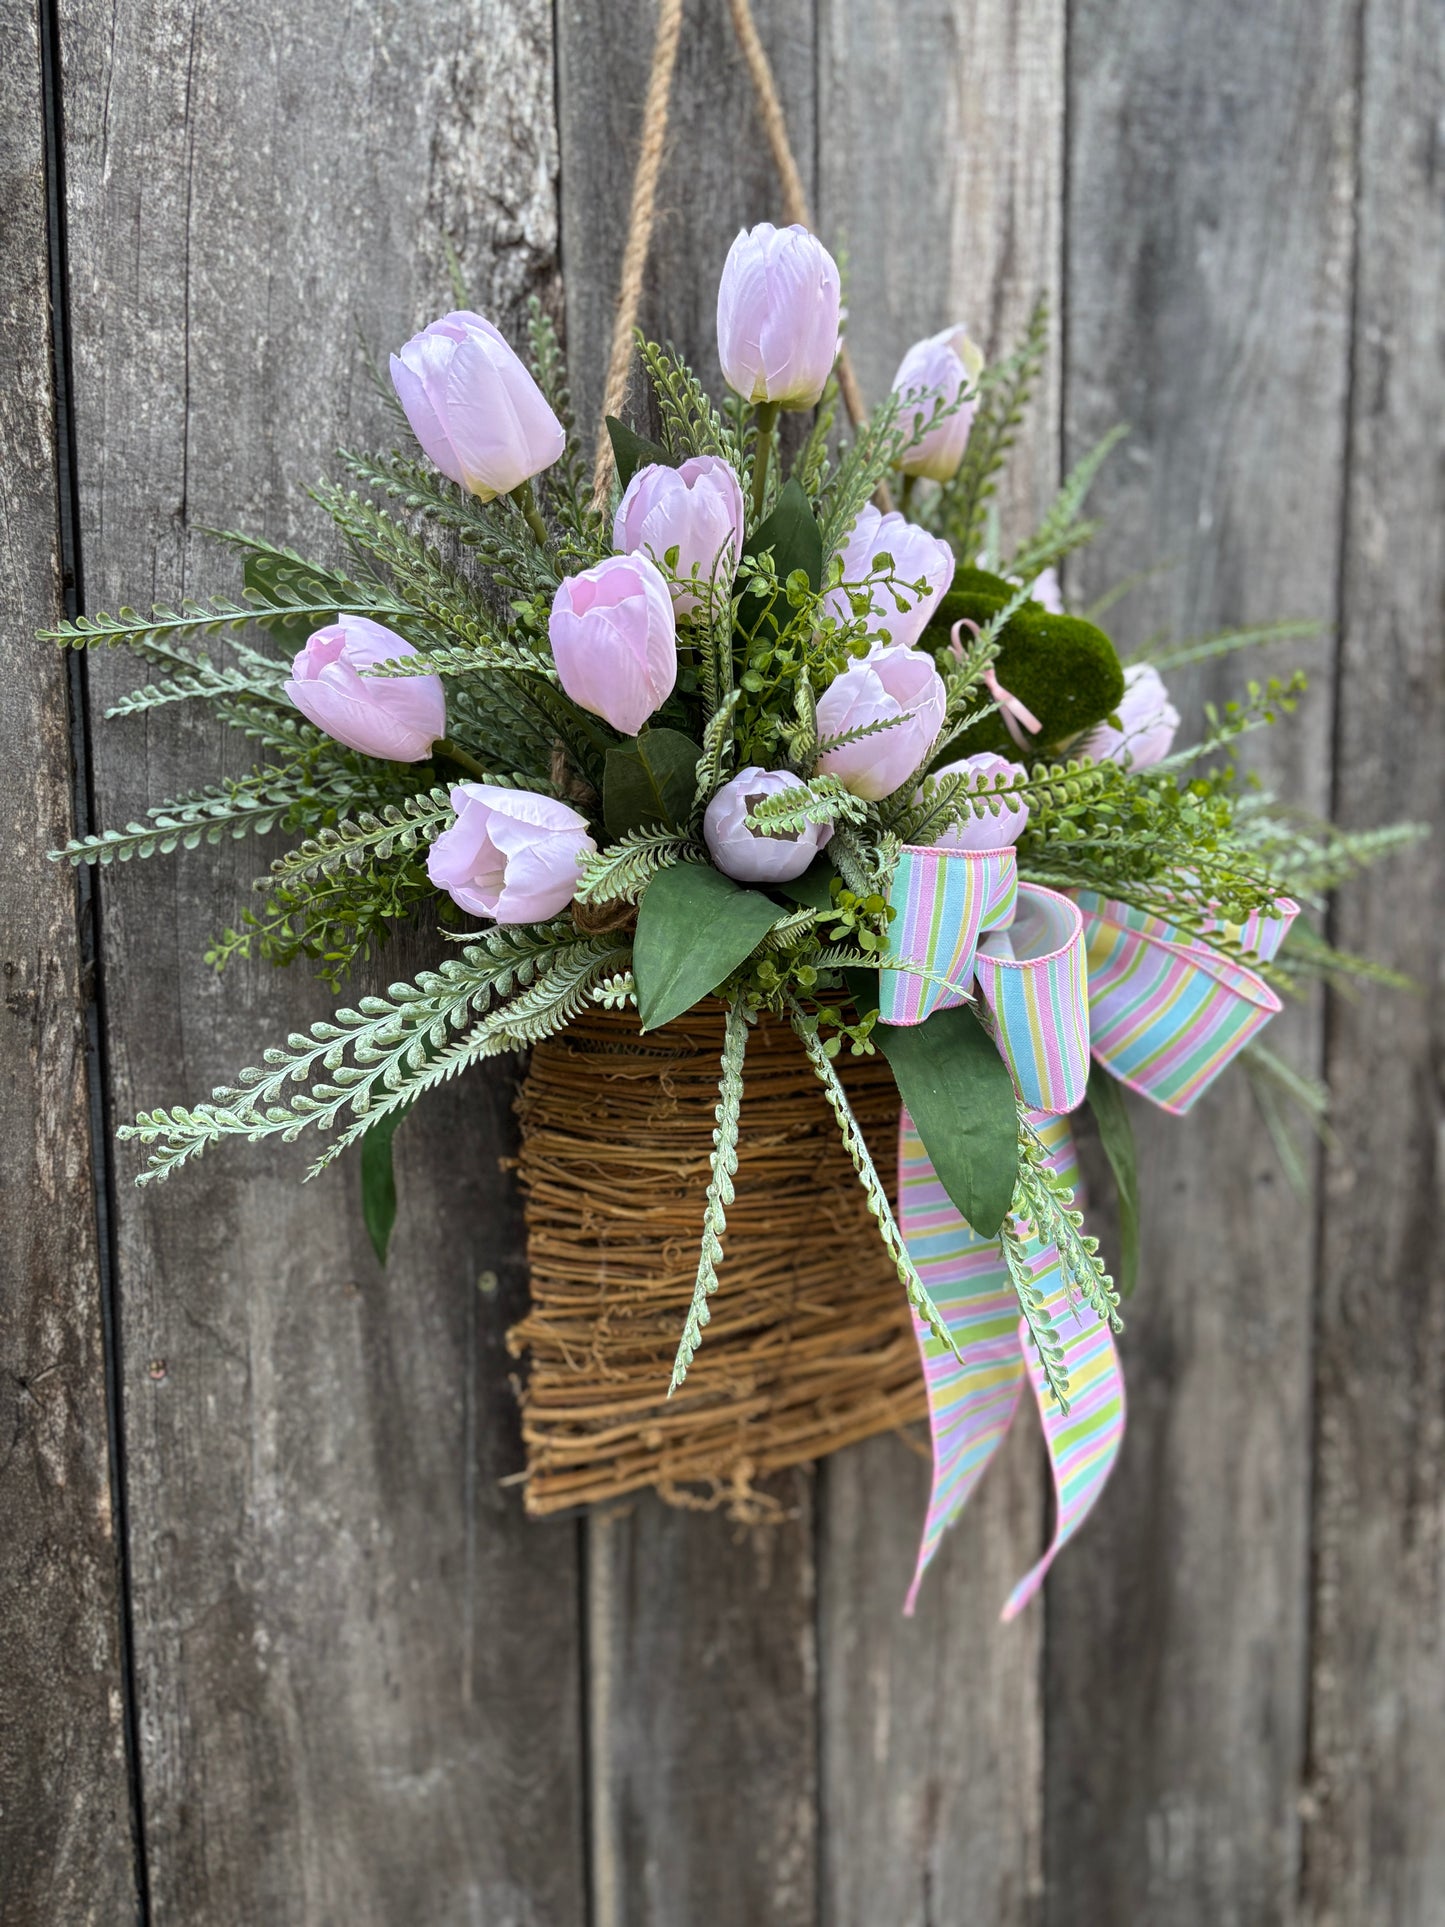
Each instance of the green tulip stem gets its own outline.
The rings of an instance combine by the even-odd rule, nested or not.
[[[433,744],[433,756],[442,758],[453,763],[476,779],[486,781],[488,773],[482,764],[466,750],[447,737],[440,737]]]
[[[536,505],[534,494],[530,480],[525,480],[515,490],[511,491],[512,499],[516,502],[540,546],[545,549],[549,542],[549,533]]]
[[[917,475],[910,473],[905,473],[902,482],[900,508],[905,517],[909,515],[917,480]]]
[[[752,486],[752,507],[754,526],[761,521],[769,461],[775,426],[781,403],[764,401],[756,405],[756,434]]]

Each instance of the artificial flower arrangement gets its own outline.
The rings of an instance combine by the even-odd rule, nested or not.
[[[258,746],[254,770],[67,848],[72,860],[107,862],[278,829],[294,839],[207,958],[311,959],[336,984],[401,925],[437,908],[452,955],[278,1044],[207,1103],[145,1113],[121,1132],[151,1148],[144,1184],[221,1141],[334,1132],[312,1173],[361,1141],[364,1203],[382,1256],[393,1206],[390,1136],[415,1099],[471,1064],[533,1045],[600,1007],[651,1033],[713,999],[723,1012],[721,1068],[696,1278],[670,1381],[682,1384],[709,1321],[733,1193],[747,1039],[760,1017],[790,1026],[824,1094],[916,1320],[932,1423],[936,1473],[918,1574],[976,1482],[1028,1382],[1035,1393],[1059,1488],[1054,1546],[1009,1602],[1016,1611],[1093,1501],[1118,1449],[1124,1398],[1114,1345],[1121,1295],[1079,1213],[1068,1114],[1088,1099],[1120,1186],[1123,1289],[1132,1283],[1137,1205],[1124,1085],[1179,1113],[1242,1051],[1276,1128],[1281,1092],[1316,1106],[1320,1095],[1257,1043],[1280,998],[1319,977],[1369,974],[1296,914],[1408,832],[1350,836],[1305,821],[1237,778],[1229,745],[1292,707],[1301,679],[1253,684],[1185,750],[1160,669],[1300,628],[1212,636],[1124,666],[1097,621],[1064,612],[1055,569],[1091,532],[1082,504],[1112,436],[1078,466],[1032,536],[1004,554],[990,502],[1043,351],[1041,313],[1017,353],[991,367],[959,327],[911,348],[882,407],[849,437],[835,426],[841,290],[835,261],[806,229],[761,226],[737,236],[720,277],[717,348],[731,395],[720,408],[673,352],[642,340],[658,439],[608,420],[616,483],[594,496],[575,443],[557,339],[534,304],[528,362],[479,314],[449,313],[391,357],[394,394],[419,448],[342,458],[351,480],[315,489],[352,556],[345,570],[236,534],[245,590],[238,601],[81,619],[51,633],[67,645],[125,645],[160,673],[111,715],[201,698]],[[859,1128],[839,1063],[878,1051],[892,1070],[903,1112],[896,1207]],[[809,417],[782,457],[781,412]],[[196,645],[214,635],[231,645],[223,665]]]

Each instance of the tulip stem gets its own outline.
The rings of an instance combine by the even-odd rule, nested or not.
[[[909,515],[917,480],[917,475],[907,472],[903,477],[901,491],[900,508],[905,517]]]
[[[488,773],[482,764],[468,752],[449,738],[441,737],[433,743],[433,757],[440,757],[453,763],[476,779],[486,781]]]
[[[782,404],[765,400],[756,406],[756,433],[752,485],[752,507],[754,526],[761,520],[769,462],[775,425]]]
[[[526,479],[512,493],[512,498],[517,504],[540,546],[546,549],[549,541],[549,532],[537,508],[531,482]]]

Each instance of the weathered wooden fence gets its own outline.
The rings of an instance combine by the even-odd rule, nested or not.
[[[1239,1089],[1143,1139],[1152,1216],[1126,1340],[1131,1432],[1107,1501],[1022,1624],[999,1628],[996,1608],[1044,1530],[1043,1465],[1018,1438],[941,1559],[916,1622],[898,1617],[926,1475],[904,1442],[876,1441],[785,1482],[788,1523],[756,1534],[650,1503],[579,1524],[524,1523],[502,1333],[526,1291],[516,1200],[497,1162],[510,1140],[511,1071],[466,1079],[399,1138],[403,1213],[385,1274],[358,1235],[354,1178],[299,1190],[296,1153],[217,1156],[185,1180],[140,1195],[109,1128],[139,1107],[203,1091],[328,1001],[320,987],[239,966],[216,981],[198,958],[253,871],[244,844],[78,880],[41,858],[80,822],[107,824],[234,764],[238,748],[196,715],[102,724],[123,669],[64,661],[29,641],[58,612],[229,589],[231,566],[196,532],[239,523],[297,541],[322,534],[302,485],[381,424],[354,343],[393,344],[445,303],[445,242],[504,327],[535,290],[563,314],[585,419],[598,400],[654,14],[649,0],[225,0],[0,0],[0,345],[4,1072],[0,1079],[0,1680],[0,1918],[13,1923],[750,1923],[1392,1923],[1445,1920],[1445,1297],[1439,1207],[1438,847],[1348,894],[1334,928],[1418,977],[1427,995],[1332,1004],[1291,1020],[1286,1047],[1338,1092],[1315,1204],[1296,1203]],[[1084,596],[1148,556],[1172,563],[1116,610],[1122,639],[1286,612],[1323,619],[1304,720],[1253,759],[1305,803],[1357,824],[1441,813],[1445,8],[1431,0],[768,0],[760,16],[823,232],[847,248],[859,373],[876,399],[906,342],[961,315],[996,348],[1044,289],[1061,323],[1007,512],[1041,502],[1065,463],[1116,419],[1134,430],[1098,489],[1108,531],[1069,584]],[[730,234],[779,205],[752,99],[719,0],[688,0],[646,322],[713,367],[712,298]]]

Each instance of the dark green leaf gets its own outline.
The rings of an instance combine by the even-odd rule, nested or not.
[[[815,592],[821,587],[823,567],[822,535],[806,493],[797,479],[790,479],[781,491],[775,508],[747,542],[744,556],[756,557],[771,549],[776,575],[783,581],[795,570],[802,568]]]
[[[833,906],[831,887],[837,873],[826,857],[818,856],[802,876],[771,886],[781,895],[803,906],[823,912],[831,910]],[[875,1008],[877,1003],[876,992],[871,1008]]]
[[[393,1137],[409,1108],[409,1104],[389,1113],[361,1138],[360,1157],[363,1220],[379,1262],[385,1266],[390,1238],[397,1214],[397,1194],[393,1158]]]
[[[643,1031],[655,1029],[675,1019],[717,988],[749,955],[780,914],[777,906],[758,892],[744,889],[712,868],[696,864],[679,864],[656,875],[648,885],[640,903],[632,964]]]
[[[639,737],[607,749],[604,779],[604,820],[608,836],[616,840],[638,829],[657,825],[682,830],[687,826],[696,789],[696,767],[703,753],[700,746],[681,732],[664,728],[649,728]]]
[[[1086,1100],[1097,1124],[1104,1149],[1114,1175],[1118,1194],[1119,1260],[1119,1286],[1122,1296],[1131,1296],[1137,1281],[1140,1239],[1140,1206],[1136,1153],[1132,1124],[1122,1086],[1096,1062],[1090,1068]]]
[[[637,433],[615,417],[606,416],[606,425],[613,450],[619,484],[624,491],[639,468],[652,464],[676,467],[678,462],[664,447]]]
[[[871,1036],[890,1063],[901,1095],[942,1185],[966,1221],[983,1238],[997,1235],[1014,1195],[1018,1166],[1017,1109],[1011,1078],[997,1047],[968,1006],[962,1005],[936,1012],[919,1026],[875,1025]],[[853,982],[855,975],[866,984],[865,972],[848,974],[856,1001],[870,993]],[[877,1006],[876,987],[866,1008]]]
[[[789,480],[781,491],[776,507],[747,542],[744,557],[757,557],[771,550],[777,578],[783,582],[795,570],[802,569],[815,592],[821,586],[823,566],[822,536],[805,491],[796,480]],[[740,599],[737,620],[738,632],[748,636],[781,631],[791,616],[791,607],[785,604],[767,613],[767,605],[758,596],[746,595]],[[742,572],[748,571],[745,558]]]

